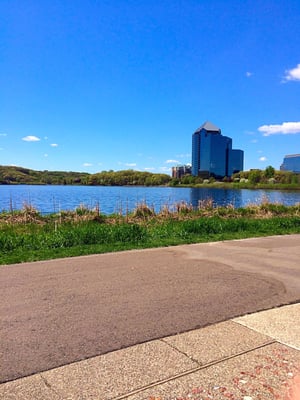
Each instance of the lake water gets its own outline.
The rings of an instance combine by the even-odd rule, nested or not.
[[[222,206],[231,204],[237,207],[243,207],[249,204],[258,204],[266,199],[270,202],[275,203],[281,203],[287,205],[293,205],[300,202],[300,191],[256,190],[241,189],[195,188],[149,187],[114,187],[92,186],[59,186],[51,185],[47,186],[31,185],[0,185],[0,211],[19,210],[26,204],[30,204],[42,213],[49,213],[58,212],[61,210],[73,210],[82,204],[90,208],[94,208],[98,204],[103,214],[111,214],[117,212],[125,213],[134,209],[137,204],[144,202],[153,207],[157,212],[165,205],[171,208],[176,203],[183,201],[197,207],[199,200],[209,199],[213,199],[215,205]]]

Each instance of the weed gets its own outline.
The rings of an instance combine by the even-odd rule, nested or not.
[[[213,207],[212,201],[202,202],[200,209],[194,210],[187,204],[181,203],[174,206],[174,211],[169,207],[165,207],[157,214],[145,204],[139,205],[135,213],[125,216],[116,215],[104,216],[100,214],[100,210],[90,210],[85,208],[75,211],[63,212],[49,216],[41,216],[35,209],[27,208],[17,212],[0,214],[0,263],[18,262],[93,253],[162,246],[249,237],[293,233],[300,233],[300,205],[286,206],[279,204],[264,203],[260,205],[251,205],[245,208],[223,207]]]

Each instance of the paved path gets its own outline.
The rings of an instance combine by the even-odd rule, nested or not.
[[[201,327],[248,313],[300,300],[300,235],[291,235],[234,241],[180,246],[176,247],[80,257],[0,267],[0,305],[1,325],[0,348],[0,382],[8,381],[126,347]]]
[[[173,336],[163,338],[88,359],[12,381],[0,384],[0,400],[7,400],[137,400],[201,400],[205,399],[222,400],[230,399],[234,400],[300,400],[300,303],[252,314]],[[286,396],[293,393],[294,397]]]

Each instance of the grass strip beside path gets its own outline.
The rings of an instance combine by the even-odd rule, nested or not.
[[[7,264],[67,257],[126,250],[168,246],[193,243],[247,238],[254,237],[300,233],[300,206],[287,206],[269,204],[244,209],[222,208],[217,209],[209,207],[196,211],[185,208],[172,213],[165,210],[158,216],[144,206],[132,215],[103,217],[90,211],[85,214],[81,212],[80,217],[62,219],[62,216],[43,217],[36,213],[32,215],[27,215],[25,221],[18,219],[11,220],[9,215],[0,215],[0,264]]]

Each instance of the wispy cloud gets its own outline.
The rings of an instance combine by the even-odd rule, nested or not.
[[[87,162],[82,164],[84,165],[82,166],[86,167],[90,167],[94,164],[90,163]]]
[[[164,167],[166,166],[158,168],[161,170],[159,171],[166,172],[170,172],[171,170],[171,168],[169,167]]]
[[[252,141],[251,139],[251,143],[257,143],[259,141],[257,139],[253,139]]]
[[[58,147],[58,144],[54,143],[50,144],[51,147]]]
[[[4,137],[8,135],[5,133],[0,133],[0,137]]]
[[[26,136],[21,139],[24,141],[31,142],[35,142],[40,141],[40,138],[36,136],[32,136],[28,135],[30,136]]]
[[[176,157],[181,158],[189,157],[192,155],[190,153],[186,153],[184,154],[180,154],[176,155]]]
[[[137,165],[137,163],[133,163],[127,162],[126,163],[122,162],[119,161],[118,163],[119,165],[123,165],[127,167],[136,167]]]
[[[278,134],[285,134],[283,135],[290,134],[299,134],[300,132],[300,122],[285,122],[281,124],[277,124],[265,125],[259,127],[258,130],[263,133],[263,136],[268,136]]]
[[[166,160],[165,163],[168,164],[174,164],[179,163],[179,161],[177,160],[168,159],[170,160]]]
[[[152,171],[156,169],[153,167],[145,167],[144,170],[147,171]]]
[[[283,79],[283,82],[292,81],[300,81],[300,65],[299,63],[296,67],[285,71],[285,75]]]
[[[259,158],[259,161],[263,162],[268,160],[267,159],[265,156],[263,156]]]
[[[253,74],[252,72],[247,71],[245,75],[246,75],[247,78],[251,77]]]

